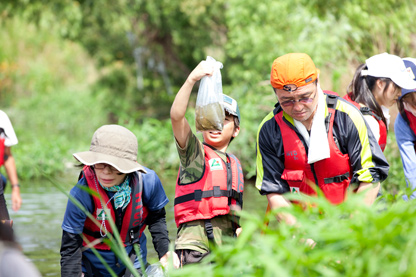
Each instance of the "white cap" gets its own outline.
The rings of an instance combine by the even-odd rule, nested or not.
[[[375,55],[366,60],[366,63],[368,70],[363,70],[361,73],[362,76],[367,76],[365,75],[376,77],[390,78],[395,84],[402,88],[407,89],[412,89],[416,88],[416,81],[412,79],[409,75],[407,71],[404,63],[402,59],[398,56],[386,53]]]

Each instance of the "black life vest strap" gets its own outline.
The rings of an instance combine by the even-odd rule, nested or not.
[[[326,133],[330,132],[329,131],[329,128],[331,119],[332,113],[329,113],[327,117],[325,119],[325,125]]]
[[[324,178],[324,182],[325,184],[334,183],[339,183],[343,181],[348,179],[349,177],[349,172],[346,173],[341,175],[340,175],[332,177],[326,178]]]
[[[326,94],[327,98],[326,96],[327,107],[331,109],[335,109],[336,107],[337,102],[338,100],[336,95],[328,94]]]
[[[203,191],[201,190],[196,190],[192,193],[187,194],[182,196],[176,197],[174,201],[174,205],[181,204],[185,202],[192,201],[192,200],[196,201],[200,201],[204,198],[215,197],[230,197],[236,199],[238,202],[242,197],[242,193],[238,193],[237,191],[233,190],[230,191],[226,190],[220,190],[220,186],[214,186],[212,190]]]
[[[326,94],[327,98],[326,99],[328,109],[330,109],[335,110],[337,102],[338,101],[337,96],[330,94]],[[325,124],[327,134],[328,132],[332,114],[330,111],[329,113],[325,119]]]
[[[337,101],[338,101],[337,96],[330,94],[326,94],[327,98],[326,100],[328,109],[336,110],[334,109],[336,109]],[[328,135],[330,125],[331,123],[331,118],[333,115],[332,111],[331,113],[330,111],[328,115],[325,119],[325,124],[326,132]],[[338,141],[336,137],[334,135],[334,141],[339,150],[340,149],[341,149]]]
[[[212,221],[208,219],[206,220],[205,221],[205,229],[208,239],[211,243],[214,243],[215,240],[214,239],[213,227],[211,222]]]
[[[379,121],[383,119],[379,116],[372,110],[368,107],[360,107],[360,112],[364,115],[369,115],[373,116],[377,121]]]
[[[106,237],[102,237],[100,232],[99,231],[95,232],[85,227],[84,226],[83,233],[96,239],[102,239]],[[135,243],[138,241],[140,229],[143,226],[141,225],[137,226],[137,227],[130,229],[129,233],[130,235],[133,231],[134,239],[132,238],[130,239],[130,243]]]

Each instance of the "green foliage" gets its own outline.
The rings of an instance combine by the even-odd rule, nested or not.
[[[138,156],[138,161],[144,165],[154,170],[161,175],[165,170],[177,171],[179,167],[179,160],[174,141],[170,120],[161,121],[154,119],[146,119],[140,124],[136,124],[133,119],[123,124],[122,125],[131,130],[137,136],[139,145]]]
[[[38,178],[45,174],[49,176],[65,171],[68,167],[72,167],[72,153],[80,149],[79,145],[87,145],[95,129],[99,126],[100,122],[105,122],[105,115],[102,109],[92,97],[87,85],[94,73],[92,63],[79,45],[61,39],[59,35],[48,30],[25,22],[17,18],[1,21],[0,40],[5,41],[0,51],[0,63],[9,65],[4,67],[5,85],[0,86],[2,98],[12,99],[4,104],[13,104],[12,108],[3,107],[10,117],[20,143],[13,148],[19,175],[22,179]]]
[[[380,203],[370,208],[362,205],[362,196],[350,195],[347,202],[335,207],[322,198],[316,200],[317,206],[303,211],[296,205],[286,210],[296,216],[299,224],[292,226],[281,224],[274,227],[265,228],[263,216],[249,212],[242,212],[243,226],[243,231],[237,239],[218,247],[202,264],[188,266],[178,271],[170,272],[170,276],[193,276],[196,270],[202,276],[412,276],[415,269],[416,256],[413,250],[414,239],[412,235],[416,227],[415,222],[409,219],[415,216],[416,208],[412,205],[402,202],[386,207]],[[304,243],[306,238],[311,238],[317,243],[313,249]],[[275,220],[273,215],[271,220]]]
[[[391,130],[388,134],[387,146],[384,153],[388,162],[390,166],[388,178],[382,183],[383,190],[389,195],[395,195],[400,196],[399,201],[406,188],[406,183],[404,174],[403,167],[398,146],[396,142],[394,132]]]
[[[274,58],[288,52],[308,52],[321,69],[322,81],[340,92],[345,91],[346,70],[350,62],[354,65],[368,56],[384,50],[412,55],[410,19],[414,6],[408,1],[358,1],[342,2],[334,0],[325,5],[320,1],[243,1],[175,1],[50,1],[47,5],[42,1],[2,1],[1,28],[2,48],[0,55],[1,98],[4,103],[13,107],[9,112],[18,129],[18,136],[26,141],[32,141],[36,147],[26,143],[16,147],[17,155],[30,155],[23,159],[23,164],[30,164],[29,168],[24,167],[24,172],[31,172],[35,164],[52,168],[49,172],[64,170],[60,157],[65,156],[71,160],[71,152],[87,148],[89,139],[95,129],[102,124],[111,123],[127,124],[147,146],[142,148],[143,163],[157,170],[172,169],[178,166],[168,117],[170,106],[174,96],[167,93],[169,87],[156,69],[158,63],[163,61],[171,78],[170,90],[177,91],[190,69],[209,53],[224,63],[223,76],[224,91],[238,100],[242,114],[242,128],[239,137],[230,145],[230,151],[240,157],[247,177],[255,176],[255,139],[258,126],[264,116],[272,109],[275,99],[268,82],[270,66]],[[143,49],[142,66],[143,88],[137,88],[139,66],[133,57],[133,49]],[[392,166],[392,185],[402,183],[400,164]],[[84,119],[82,111],[87,111],[90,116],[88,122]],[[86,49],[96,63],[92,63],[82,47]],[[36,139],[27,139],[28,133],[36,134]],[[54,139],[42,138],[49,133]],[[27,132],[29,124],[34,131]],[[53,150],[47,152],[41,145]],[[387,10],[389,18],[382,16]],[[33,172],[26,176],[39,176]],[[188,119],[193,117],[191,108]],[[48,109],[41,108],[48,103]],[[392,160],[398,160],[397,154]]]
[[[234,0],[132,1],[77,1],[7,0],[0,2],[0,99],[15,128],[20,143],[13,148],[20,179],[27,180],[58,174],[73,168],[72,153],[87,150],[93,132],[103,124],[118,123],[135,132],[139,142],[139,162],[161,174],[176,172],[179,164],[169,118],[170,105],[176,92],[192,68],[209,54],[224,63],[223,76],[224,92],[238,100],[242,116],[241,131],[228,150],[241,159],[247,179],[256,175],[255,156],[257,128],[264,116],[271,111],[276,100],[269,83],[270,66],[277,56],[290,52],[307,52],[321,70],[322,87],[343,93],[353,74],[346,74],[369,56],[385,51],[403,56],[416,56],[413,24],[416,7],[411,0],[295,1]],[[402,193],[407,193],[403,171],[393,132],[390,132],[385,154],[391,166],[388,179],[383,183],[383,195],[377,209],[369,209],[360,205],[360,198],[352,196],[347,202],[335,208],[318,199],[323,214],[315,208],[303,212],[295,207],[289,209],[302,223],[296,227],[280,225],[264,229],[262,216],[255,213],[243,213],[243,233],[237,240],[218,248],[206,263],[170,272],[171,276],[196,274],[214,276],[294,276],[298,275],[325,276],[411,276],[415,270],[415,255],[413,250],[415,226],[411,218],[415,217],[415,208],[401,201]],[[186,118],[194,129],[193,93]],[[311,237],[318,243],[313,250],[302,244],[302,238]],[[137,49],[141,51],[140,62],[133,55]],[[166,70],[164,76],[160,68],[163,64]],[[142,77],[142,87],[137,86]]]

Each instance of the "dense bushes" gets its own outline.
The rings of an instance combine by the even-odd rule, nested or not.
[[[242,235],[235,242],[223,245],[214,251],[212,256],[213,264],[208,260],[202,265],[185,267],[182,271],[172,271],[169,276],[191,276],[196,271],[202,276],[412,276],[415,269],[416,256],[413,250],[414,240],[412,235],[416,230],[416,225],[413,219],[416,215],[416,206],[403,202],[386,206],[382,198],[372,209],[362,205],[362,200],[359,196],[351,195],[348,201],[337,207],[332,206],[322,199],[318,201],[319,209],[315,207],[303,212],[295,206],[287,210],[297,217],[299,223],[297,227],[283,225],[276,227],[265,228],[262,217],[258,214],[248,213],[243,214],[244,223]],[[307,238],[311,238],[316,242],[316,246],[312,249],[303,242]]]

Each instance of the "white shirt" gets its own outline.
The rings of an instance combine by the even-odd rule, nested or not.
[[[371,130],[377,141],[379,141],[380,137],[380,127],[378,121],[371,115],[364,115],[364,117]],[[382,111],[385,118],[386,118],[387,128],[388,129],[389,128],[390,118],[389,110],[387,107],[383,106],[381,106]]]
[[[17,144],[18,142],[15,132],[12,126],[11,122],[6,113],[1,110],[0,111],[0,128],[3,128],[4,132],[1,136],[5,137],[5,146],[10,147]],[[4,134],[5,132],[5,136]]]
[[[380,138],[380,129],[378,121],[371,115],[363,115],[366,121],[370,128],[370,129],[377,141],[378,142]]]

